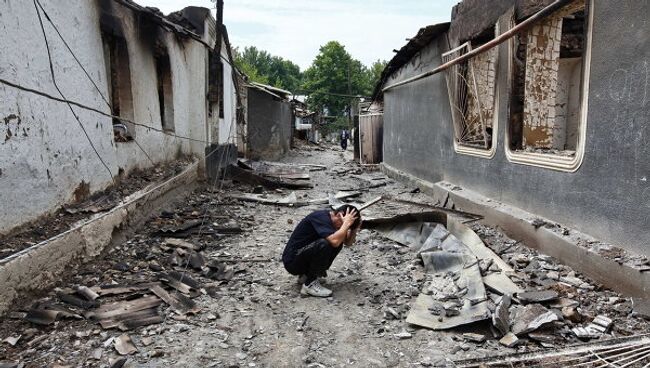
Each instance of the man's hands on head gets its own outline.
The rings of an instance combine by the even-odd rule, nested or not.
[[[352,229],[353,224],[358,218],[358,211],[351,209],[346,209],[345,214],[341,213],[337,213],[342,223],[339,229],[333,234],[326,238],[330,245],[336,248],[340,246],[345,243],[345,244],[349,245],[353,243],[356,236],[356,232],[359,228]]]
[[[339,214],[343,223],[342,227],[346,227],[347,229],[351,228],[355,221],[357,220],[358,216],[357,217],[358,212],[356,210],[348,208],[344,214],[341,213]]]

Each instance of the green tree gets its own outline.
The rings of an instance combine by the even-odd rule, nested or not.
[[[366,95],[370,93],[367,68],[359,61],[353,58],[338,41],[331,41],[320,48],[319,52],[312,64],[304,73],[304,80],[303,87],[308,97],[307,101],[312,109],[323,111],[327,109],[330,115],[339,116],[344,115],[351,103],[354,103],[351,98],[339,96],[335,94],[352,95]]]
[[[374,88],[379,81],[381,76],[381,74],[387,65],[387,61],[383,60],[377,60],[372,64],[368,70],[368,76],[367,74],[368,82],[368,86],[371,92],[375,89]]]
[[[246,47],[241,51],[235,47],[234,51],[235,63],[239,69],[245,73],[252,81],[267,84],[292,91],[296,90],[300,87],[302,76],[300,69],[297,65],[290,61],[277,56],[273,56],[266,51],[260,50],[253,46]]]

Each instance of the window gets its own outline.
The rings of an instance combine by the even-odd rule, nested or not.
[[[511,44],[511,90],[509,124],[507,138],[507,157],[514,162],[542,166],[570,172],[577,170],[581,163],[584,150],[584,140],[586,132],[586,88],[588,84],[589,46],[589,23],[584,0],[576,0],[534,26],[524,35],[515,37]]]
[[[171,65],[169,55],[167,51],[164,47],[158,47],[155,55],[155,59],[157,79],[157,87],[161,122],[163,130],[172,132],[175,130],[174,121],[173,92],[173,87]]]
[[[224,83],[225,79],[223,62],[221,60],[217,63],[218,89],[219,113],[219,118],[224,118]]]
[[[494,156],[496,149],[497,107],[496,89],[497,47],[487,51],[455,65],[446,70],[446,77],[454,128],[454,147],[457,152],[477,156],[490,158]],[[495,28],[491,28],[469,41],[442,55],[443,63],[457,58],[495,38]]]
[[[114,141],[123,142],[134,140],[136,132],[135,126],[131,121],[134,121],[134,110],[131,86],[131,78],[128,49],[127,44],[125,39],[111,32],[102,31],[102,39],[107,78],[112,114],[130,121],[115,118],[113,120]]]

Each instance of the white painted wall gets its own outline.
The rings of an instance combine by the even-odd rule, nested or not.
[[[218,144],[224,144],[229,143],[236,144],[237,137],[236,108],[237,104],[236,97],[236,90],[233,78],[233,70],[231,65],[225,61],[223,62],[224,98],[224,117],[219,119],[218,138]],[[228,60],[228,52],[225,40],[222,37],[222,48],[221,50],[222,60]]]
[[[67,105],[0,84],[0,234],[53,210],[72,200],[73,192],[82,182],[89,183],[91,192],[102,190],[112,183],[111,177],[96,156]],[[4,0],[0,6],[0,78],[57,96],[51,80],[45,44],[33,2],[21,0]],[[173,81],[175,134],[202,140],[207,140],[207,115],[205,98],[207,91],[207,48],[195,40],[181,39],[163,31],[163,38],[169,52]],[[107,77],[104,62],[97,1],[69,0],[64,2],[56,1],[41,1],[44,7],[70,46],[104,94],[108,98]],[[113,3],[122,21],[129,52],[135,121],[161,129],[157,92],[155,64],[151,46],[141,39],[134,12]],[[150,167],[151,163],[134,142],[118,143],[113,142],[111,118],[73,107],[114,177],[120,168],[128,172],[133,169]],[[109,112],[108,108],[46,20],[44,19],[58,83],[67,98]],[[205,144],[172,137],[137,126],[135,139],[156,163],[173,160],[179,154],[203,155]]]

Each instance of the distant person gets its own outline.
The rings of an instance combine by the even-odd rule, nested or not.
[[[326,276],[326,272],[330,267],[344,244],[350,246],[355,242],[356,235],[361,226],[361,217],[357,210],[351,205],[344,205],[335,211],[323,210],[313,212],[300,221],[291,235],[283,252],[282,259],[285,268],[290,274],[299,276],[298,280],[301,284],[301,294],[319,297],[331,297],[332,291],[322,286],[317,278]]]
[[[340,138],[340,143],[341,147],[343,150],[347,150],[347,147],[349,136],[348,130],[344,129],[341,131]]]

